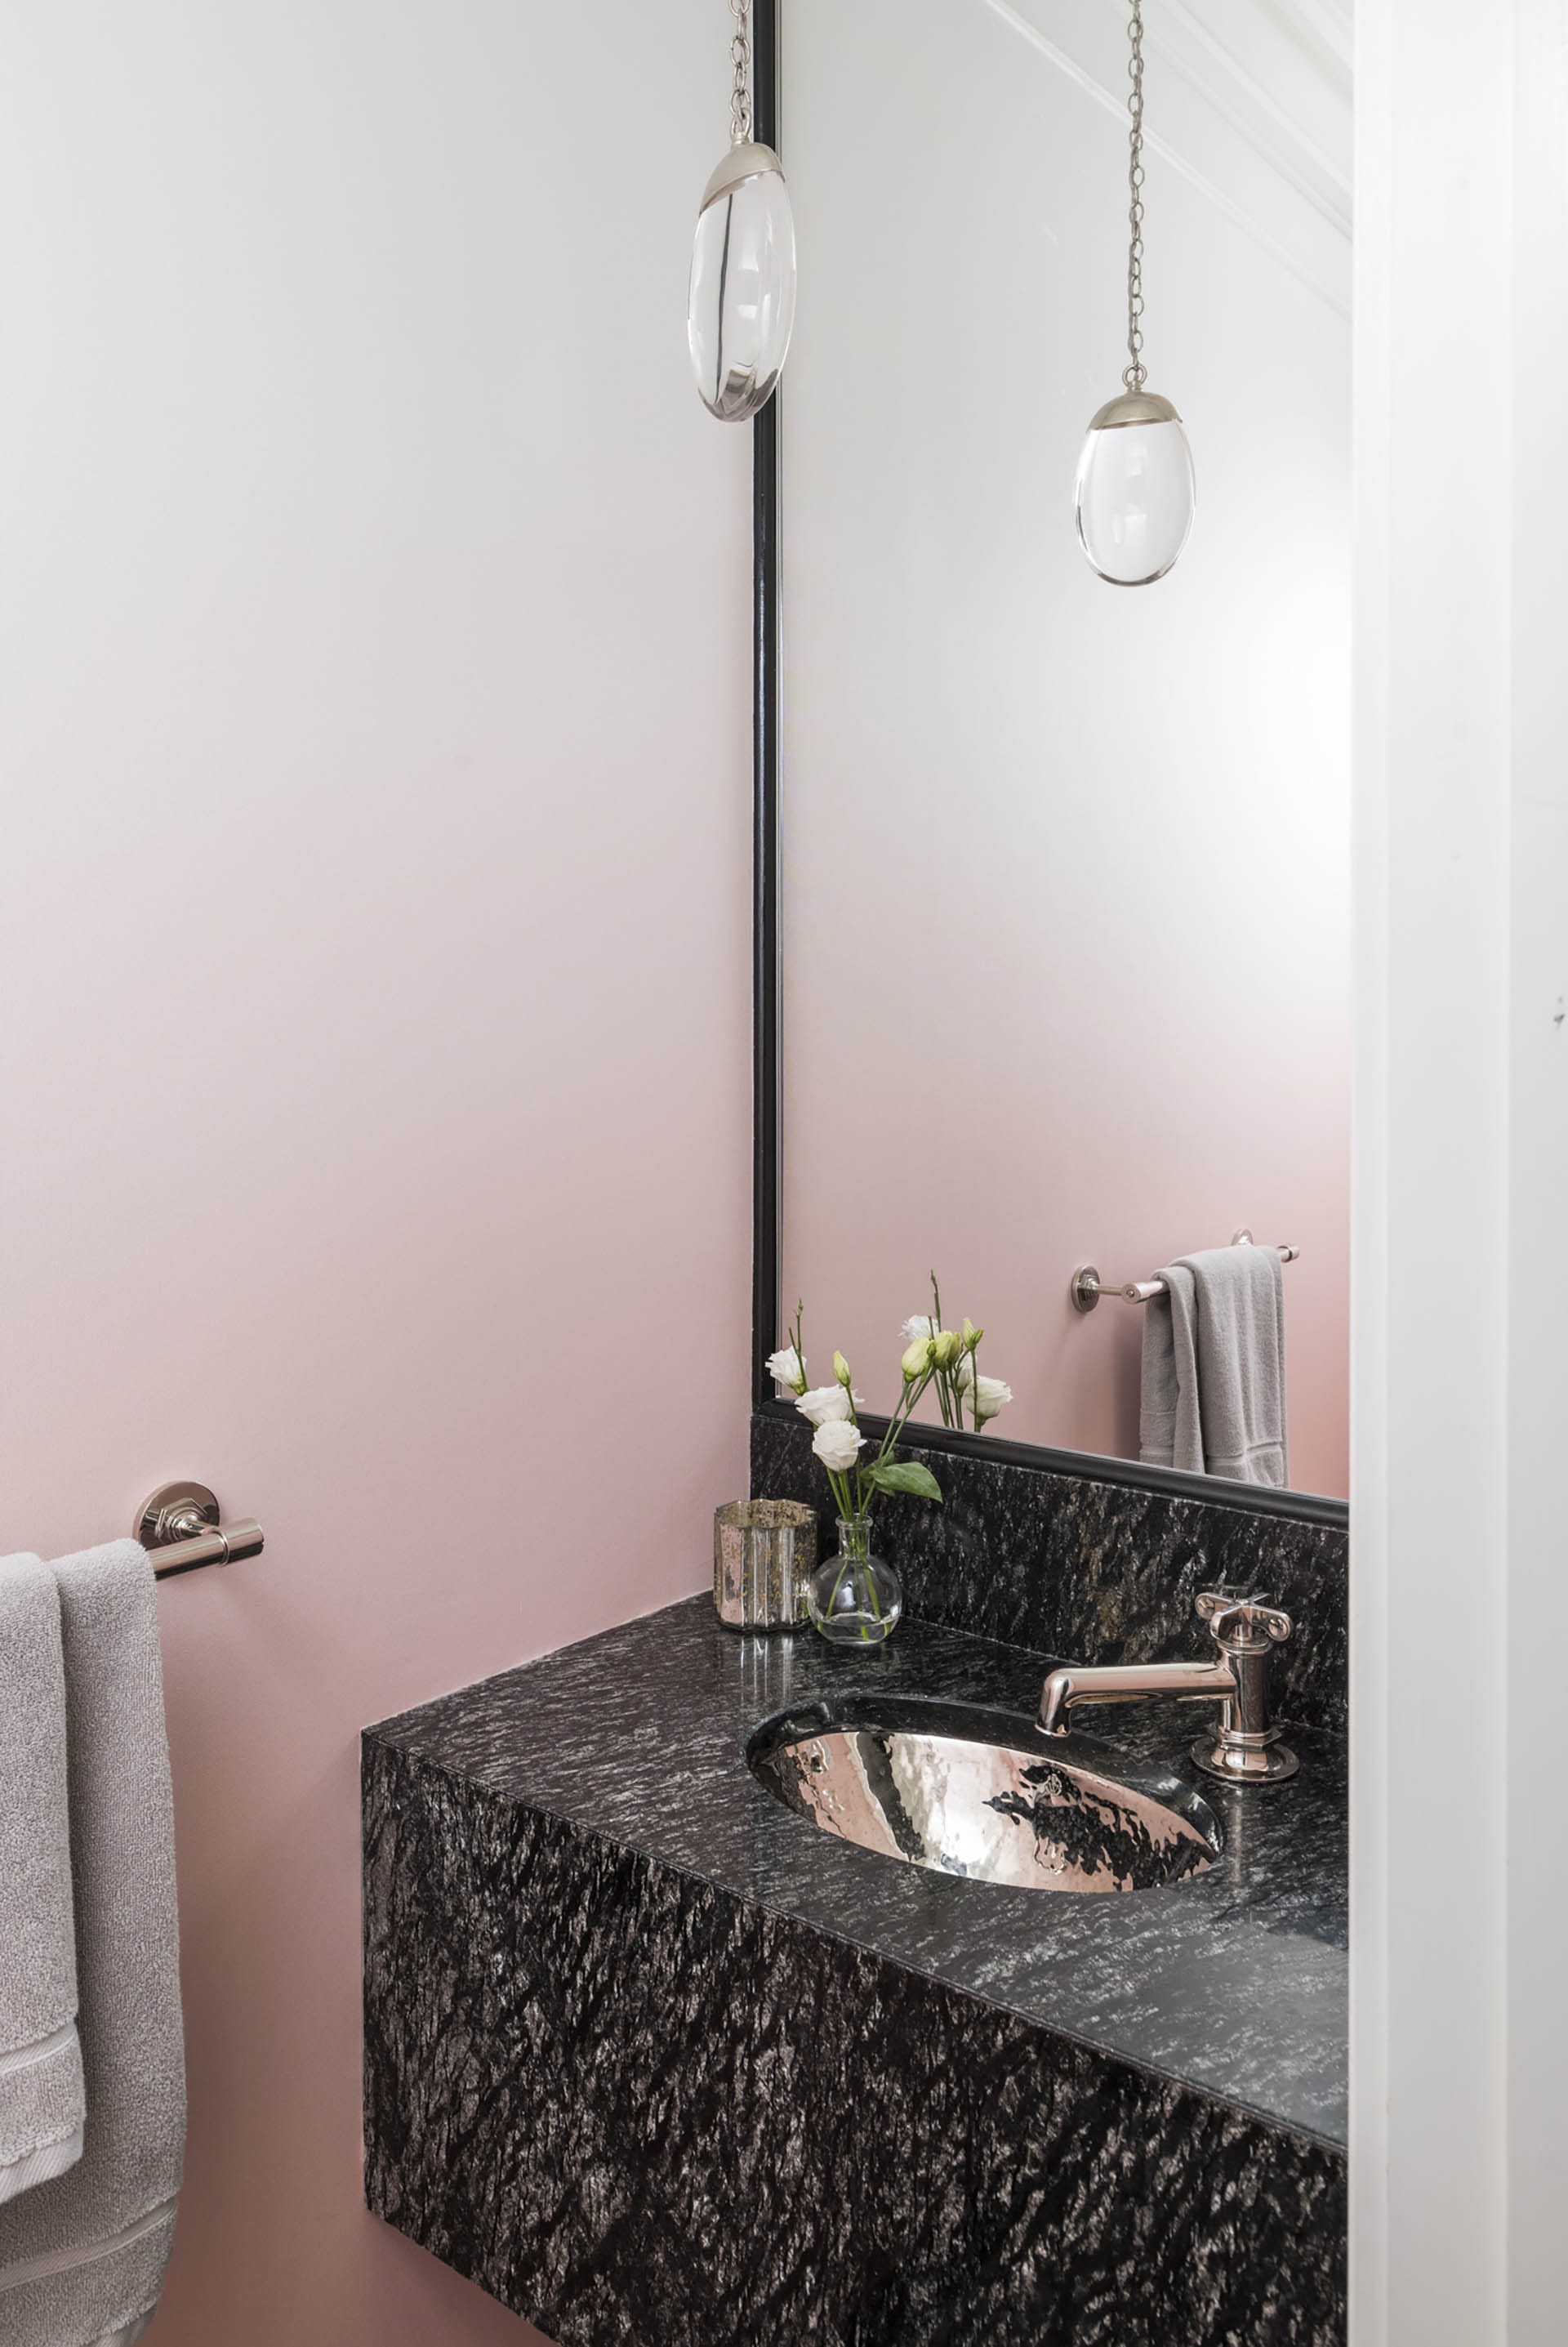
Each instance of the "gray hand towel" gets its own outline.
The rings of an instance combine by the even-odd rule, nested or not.
[[[1286,1405],[1282,1261],[1273,1247],[1239,1245],[1208,1250],[1180,1258],[1158,1275],[1166,1292],[1145,1306],[1140,1410],[1140,1457],[1144,1461],[1282,1488],[1288,1481]]]
[[[152,1567],[135,1542],[124,1542],[60,1561],[54,1568],[59,1598],[65,1671],[71,1851],[76,1908],[79,2020],[87,2099],[83,2157],[73,2169],[0,2207],[0,2338],[6,2347],[121,2347],[141,2334],[157,2306],[171,2242],[183,2158],[185,2097],[170,1789]]]
[[[85,2089],[76,2021],[76,1982],[67,1806],[66,1725],[58,1594],[53,1570],[34,1555],[0,1559],[0,2204],[63,2173],[82,2156]]]

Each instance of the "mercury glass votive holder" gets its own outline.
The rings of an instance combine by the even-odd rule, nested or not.
[[[818,1555],[817,1517],[811,1507],[791,1501],[756,1499],[728,1502],[716,1509],[714,1534],[714,1603],[720,1622],[736,1630],[752,1632],[792,1629],[808,1622],[808,1593]]]

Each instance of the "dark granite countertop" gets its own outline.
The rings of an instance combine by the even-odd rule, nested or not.
[[[1081,2043],[1341,2150],[1347,2142],[1346,1752],[1335,1738],[1291,1730],[1301,1774],[1281,1787],[1246,1792],[1197,1778],[1186,1756],[1198,1716],[1193,1709],[1156,1704],[1086,1715],[1114,1773],[1114,1755],[1162,1762],[1201,1788],[1225,1827],[1226,1853],[1206,1874],[1135,1895],[1072,1896],[967,1881],[908,1867],[840,1841],[784,1809],[749,1773],[742,1747],[758,1722],[811,1696],[862,1688],[984,1704],[1015,1713],[1027,1745],[1042,1679],[1054,1658],[912,1620],[881,1651],[834,1651],[812,1633],[741,1639],[718,1625],[707,1595],[680,1603],[383,1723],[367,1735],[504,1799],[553,1816]]]

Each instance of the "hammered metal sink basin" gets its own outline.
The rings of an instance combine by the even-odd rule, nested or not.
[[[781,1803],[822,1830],[905,1864],[981,1881],[1056,1891],[1125,1893],[1161,1887],[1207,1871],[1223,1847],[1219,1824],[1206,1800],[1179,1778],[1162,1770],[1122,1766],[1105,1747],[1079,1734],[1045,1744],[1019,1718],[977,1706],[867,1696],[817,1701],[765,1721],[750,1737],[746,1757],[755,1775]]]

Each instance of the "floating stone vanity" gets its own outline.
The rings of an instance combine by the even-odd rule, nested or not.
[[[699,1596],[385,1723],[364,1737],[366,2178],[370,2208],[568,2347],[1339,2347],[1344,2338],[1346,2158],[1345,1776],[1342,1741],[1308,1723],[1296,1781],[1256,1793],[1205,1785],[1225,1842],[1207,1871],[1129,1895],[1074,1896],[935,1874],[842,1842],[780,1804],[747,1767],[747,1740],[764,1719],[853,1691],[1003,1709],[1026,1737],[1050,1655],[915,1620],[885,1650],[842,1655],[812,1635],[745,1640],[721,1628]],[[1167,1767],[1190,1781],[1191,1711],[1154,1706],[1085,1715],[1111,1766]],[[1202,1576],[1201,1540],[1159,1584]]]

